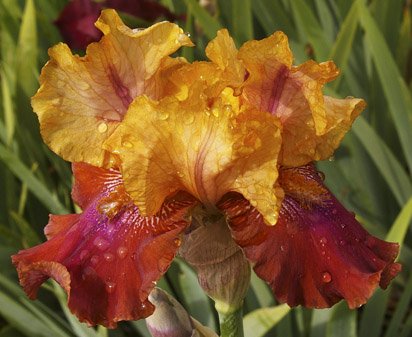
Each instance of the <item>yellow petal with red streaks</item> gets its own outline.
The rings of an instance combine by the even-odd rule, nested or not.
[[[251,41],[244,44],[240,50],[238,56],[243,62],[250,75],[244,85],[242,96],[245,104],[257,107],[261,110],[269,112],[280,119],[282,126],[282,136],[283,142],[279,163],[288,166],[299,166],[315,160],[324,159],[331,156],[353,121],[364,107],[363,101],[359,100],[346,101],[336,100],[324,96],[322,91],[324,84],[338,77],[339,71],[334,63],[330,61],[321,63],[310,61],[298,66],[292,66],[292,54],[289,48],[286,36],[280,31],[267,38],[259,41]]]
[[[134,101],[123,122],[104,145],[106,149],[120,156],[122,173],[127,191],[141,211],[146,214],[153,214],[158,210],[166,197],[180,190],[187,191],[200,200],[206,208],[213,209],[222,196],[230,191],[236,191],[244,195],[264,216],[268,223],[275,223],[278,209],[282,196],[274,186],[278,176],[277,159],[281,144],[279,124],[275,116],[253,109],[239,109],[238,98],[233,96],[233,89],[226,88],[220,96],[212,102],[202,92],[196,93],[192,87],[191,97],[184,101],[170,97],[157,102],[142,96]]]
[[[100,41],[89,46],[84,57],[73,55],[67,45],[59,44],[49,50],[50,60],[43,69],[40,79],[41,87],[32,100],[33,108],[39,118],[42,136],[51,149],[67,160],[88,162],[95,165],[102,165],[106,158],[105,151],[101,149],[101,145],[113,131],[123,118],[130,104],[136,96],[143,94],[156,98],[163,91],[159,89],[159,76],[155,76],[164,60],[181,46],[191,44],[190,40],[177,25],[165,21],[143,30],[134,30],[126,27],[114,10],[104,10],[96,25],[105,34]],[[170,62],[165,65],[171,66]]]

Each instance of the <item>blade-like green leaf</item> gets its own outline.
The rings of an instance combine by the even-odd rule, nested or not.
[[[341,27],[334,44],[328,57],[335,62],[339,66],[342,73],[345,73],[354,40],[355,35],[358,25],[358,11],[356,5],[357,4],[353,4]],[[339,77],[333,82],[332,86],[335,90],[338,87],[342,77]]]
[[[399,135],[400,141],[402,145],[402,149],[410,171],[412,172],[412,123],[409,117],[412,110],[412,102],[411,95],[405,89],[406,85],[400,74],[396,64],[381,32],[362,0],[356,0],[358,6],[360,22],[364,30],[367,43],[375,64],[389,107],[391,113]]]
[[[196,0],[184,0],[190,11],[198,22],[202,28],[205,34],[209,39],[213,39],[216,35],[216,33],[221,27],[220,23],[215,19],[202,7],[199,4]]]
[[[290,307],[285,304],[283,304],[275,307],[265,308],[256,310],[248,314],[244,318],[244,327],[245,337],[262,337],[271,329],[290,311]]]
[[[397,242],[402,244],[412,219],[412,196],[405,205],[399,214],[386,237],[386,241]]]
[[[356,337],[356,325],[357,311],[348,309],[347,304],[343,302],[341,302],[334,306],[331,318],[327,325],[326,337]]]
[[[384,321],[385,315],[386,310],[389,298],[390,288],[385,291],[381,290],[383,289],[378,289],[373,296],[369,300],[363,308],[360,324],[359,337],[377,337],[381,336],[381,329]]]
[[[399,337],[399,330],[401,326],[403,319],[405,315],[409,309],[409,304],[411,300],[412,296],[412,275],[410,275],[405,288],[403,292],[399,302],[396,307],[396,309],[391,319],[390,323],[384,336],[385,337]],[[412,206],[412,201],[411,204]]]
[[[253,26],[251,4],[251,0],[238,1],[236,0],[232,2],[232,13],[233,33],[235,41],[240,45],[246,41],[253,39]]]
[[[33,174],[20,160],[2,145],[0,143],[0,159],[10,170],[14,175],[27,185],[28,189],[52,212],[57,214],[68,213],[66,209],[60,202],[55,195],[50,192]]]
[[[331,46],[331,42],[328,41],[325,35],[325,33],[318,21],[314,13],[306,2],[302,0],[295,0],[291,2],[292,9],[292,13],[294,17],[295,24],[300,37],[300,40],[304,42],[308,41],[312,46],[315,52],[316,59],[320,61],[325,61],[330,53]]]
[[[19,36],[17,51],[17,75],[21,86],[27,97],[32,96],[37,88],[37,79],[38,75],[37,64],[37,56],[38,52],[37,47],[37,34],[36,15],[36,11],[33,0],[26,0],[21,26]]]
[[[405,203],[412,194],[412,183],[402,166],[387,146],[370,126],[363,117],[359,117],[353,127],[353,131],[367,151],[376,165],[376,166],[386,181],[399,204],[401,206]]]

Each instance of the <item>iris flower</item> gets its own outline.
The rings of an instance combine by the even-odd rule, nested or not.
[[[128,29],[113,10],[104,10],[96,24],[104,35],[100,42],[89,45],[85,57],[74,56],[66,45],[59,44],[49,50],[50,60],[42,70],[39,90],[32,100],[33,107],[39,118],[42,136],[50,148],[72,164],[74,174],[73,199],[83,210],[82,214],[52,215],[45,231],[48,241],[12,256],[21,284],[30,298],[35,298],[39,286],[51,276],[67,291],[69,308],[82,321],[114,328],[118,321],[148,317],[155,310],[148,297],[156,282],[167,270],[195,219],[208,230],[208,224],[216,219],[227,228],[258,276],[267,282],[280,302],[316,308],[329,307],[344,298],[352,309],[364,304],[378,286],[385,288],[400,270],[400,265],[394,262],[399,250],[398,244],[385,242],[368,234],[326,187],[313,162],[330,157],[365,105],[363,100],[354,98],[338,99],[322,95],[322,86],[339,75],[333,62],[318,63],[310,61],[295,67],[286,36],[280,31],[263,40],[246,42],[238,51],[227,30],[221,30],[206,48],[207,61],[189,63],[184,59],[169,56],[183,46],[192,46],[189,37],[175,24],[163,22],[144,30]],[[218,234],[210,233],[212,245]]]

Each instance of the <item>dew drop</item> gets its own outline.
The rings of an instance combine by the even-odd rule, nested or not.
[[[218,108],[214,108],[213,110],[212,108],[212,115],[215,117],[219,117],[219,109]]]
[[[174,241],[174,243],[176,247],[180,247],[181,243],[181,239],[179,238],[175,238]]]
[[[335,215],[339,212],[335,209],[333,209],[332,212],[333,215]]]
[[[340,225],[342,229],[345,229],[346,228],[346,224],[343,223]]]
[[[85,259],[88,254],[88,251],[86,250],[82,250],[80,254],[80,259],[83,260]]]
[[[226,113],[231,113],[232,111],[232,105],[229,104],[225,104],[223,108]]]
[[[80,90],[85,90],[90,89],[90,85],[86,82],[79,81],[78,83],[77,81],[77,85]]]
[[[100,258],[96,255],[93,255],[91,259],[90,260],[91,263],[95,265],[98,263],[99,259]]]
[[[114,259],[114,255],[110,253],[106,253],[102,256],[104,256],[105,261],[110,262],[112,262]]]
[[[322,273],[322,281],[325,283],[330,283],[332,280],[331,274],[329,272],[326,272]]]
[[[324,181],[325,179],[325,174],[323,172],[319,171],[317,173],[321,180]]]
[[[265,217],[269,224],[272,225],[276,224],[277,220],[277,214],[273,212],[274,213],[270,213],[265,216],[267,217]]]
[[[106,248],[107,248],[108,244],[109,245],[107,241],[104,239],[100,237],[98,237],[93,241],[95,242],[93,242],[95,246],[102,250]]]
[[[188,116],[183,119],[185,120],[183,120],[186,125],[191,125],[194,121],[195,118],[194,115],[191,114],[189,115]]]
[[[137,254],[136,253],[132,253],[131,258],[132,260],[136,260]]]
[[[346,245],[346,241],[342,240],[341,241],[340,239],[339,244],[342,246]]]
[[[184,173],[180,171],[175,172],[177,173],[178,177],[183,178],[184,177]]]
[[[188,32],[183,33],[189,38],[191,37],[191,34]]]
[[[128,141],[124,141],[123,143],[122,141],[122,146],[126,148],[133,148],[133,144],[132,143]]]
[[[112,293],[115,289],[116,285],[114,282],[108,281],[106,283],[106,290],[108,293]]]
[[[117,250],[117,255],[118,255],[120,259],[124,259],[127,255],[127,251],[128,252],[126,247],[122,246],[120,246]]]
[[[94,274],[95,272],[95,270],[91,267],[86,267],[83,271],[82,275],[82,279],[84,280],[88,277]]]
[[[161,120],[163,121],[168,119],[169,117],[169,113],[164,111],[158,111],[157,115],[160,121]]]
[[[280,249],[283,253],[284,252],[286,251],[286,246],[282,245],[281,244]]]
[[[108,125],[104,122],[103,122],[99,124],[98,127],[98,131],[101,133],[105,133],[108,129]]]
[[[328,162],[329,160],[331,162],[335,160],[334,156],[332,156],[328,158]]]

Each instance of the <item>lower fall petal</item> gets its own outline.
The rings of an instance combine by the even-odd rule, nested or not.
[[[326,188],[322,183],[322,179],[311,164],[303,167],[281,170],[280,184],[284,189],[285,195],[277,224],[271,227],[265,225],[261,215],[245,200],[236,195],[219,205],[227,214],[233,237],[238,245],[242,247],[246,256],[254,265],[254,269],[258,276],[268,282],[278,300],[293,306],[302,304],[306,307],[321,308],[329,307],[342,299],[346,300],[350,308],[355,308],[364,304],[378,285],[385,288],[401,269],[400,264],[394,262],[399,250],[399,244],[386,242],[372,236],[363,229],[352,213],[348,212]]]
[[[120,173],[114,170],[97,169],[86,164],[74,164],[75,179],[87,184],[93,184],[93,175],[98,170],[99,175],[107,177],[106,184],[101,184],[93,199],[89,201],[83,213],[76,215],[52,216],[49,224],[46,228],[49,240],[43,244],[21,251],[12,257],[14,263],[18,271],[20,282],[30,298],[35,298],[38,288],[50,277],[56,280],[68,293],[68,304],[70,309],[81,320],[91,325],[100,324],[113,329],[119,320],[133,320],[149,316],[153,311],[153,306],[148,300],[148,295],[170,264],[180,244],[179,235],[188,223],[183,218],[188,208],[192,205],[192,201],[167,201],[155,216],[143,217],[124,190]],[[79,186],[76,193],[81,193]]]

